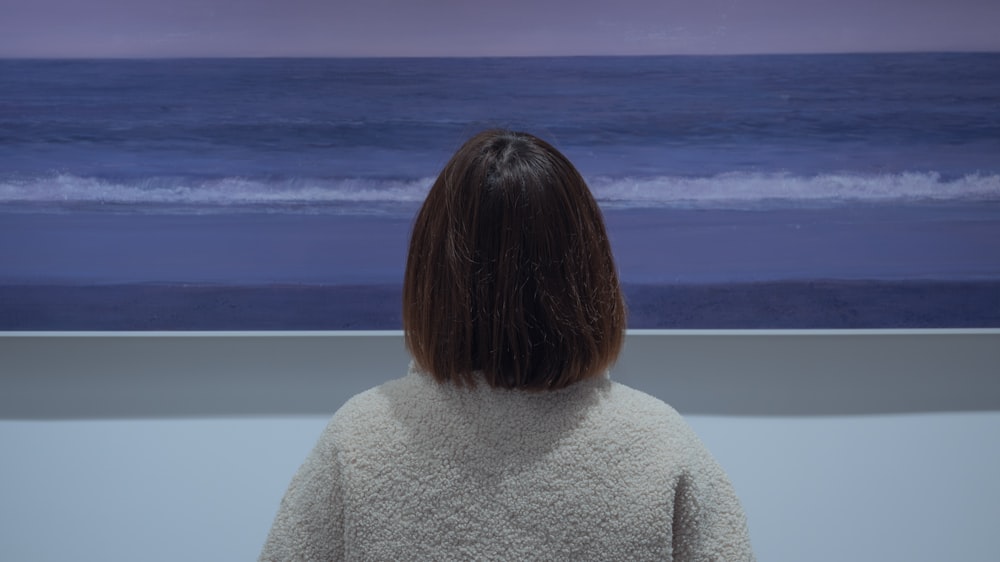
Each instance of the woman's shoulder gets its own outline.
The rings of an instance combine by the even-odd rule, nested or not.
[[[660,399],[642,391],[618,382],[611,382],[608,394],[608,403],[624,416],[641,420],[646,420],[652,423],[684,423],[682,417],[672,406]]]
[[[456,388],[439,383],[429,376],[411,367],[405,376],[384,383],[353,396],[334,414],[331,422],[337,425],[348,424],[354,421],[364,421],[367,425],[380,415],[399,414],[400,404],[420,405],[421,409],[434,409],[435,405],[443,406],[452,395],[468,397],[477,394],[466,388]],[[590,402],[587,396],[595,393],[601,395],[600,401],[604,413],[656,424],[670,423],[685,424],[680,414],[671,406],[662,400],[632,387],[603,378],[603,380],[578,383],[579,389],[566,389],[565,399]],[[483,397],[487,401],[497,399],[496,395]],[[509,391],[498,390],[495,394],[510,394]]]
[[[701,447],[701,441],[679,412],[663,400],[639,390],[617,382],[612,382],[598,418],[594,421],[603,426],[604,431],[615,434],[630,441],[641,441],[656,449],[664,448],[669,449],[696,447]]]
[[[643,435],[642,440],[677,445],[679,441],[697,440],[693,432],[675,409],[659,398],[607,378],[580,383],[546,397],[534,393],[522,395],[526,400],[517,400],[518,394],[500,390],[457,388],[439,383],[429,376],[412,368],[405,376],[384,383],[353,396],[334,414],[326,428],[325,435],[342,443],[350,441],[390,440],[424,430],[446,429],[461,421],[468,425],[471,413],[481,418],[476,423],[492,423],[497,429],[529,419],[534,423],[563,426],[569,420],[575,419],[590,431],[601,435]]]
[[[339,441],[350,439],[363,441],[381,433],[392,433],[400,421],[401,405],[433,402],[436,398],[433,387],[433,381],[412,369],[403,376],[380,384],[351,397],[334,413],[326,427],[324,435],[329,438],[335,438]]]

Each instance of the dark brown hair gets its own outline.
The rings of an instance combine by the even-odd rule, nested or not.
[[[474,136],[457,151],[435,181],[416,219],[411,236],[403,290],[403,323],[408,347],[418,365],[440,381],[474,384],[478,371],[490,386],[539,390],[561,388],[604,372],[615,360],[622,346],[625,323],[625,307],[602,215],[583,178],[567,158],[545,141],[525,133],[489,129]]]

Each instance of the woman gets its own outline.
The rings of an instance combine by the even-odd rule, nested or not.
[[[623,345],[625,308],[601,213],[581,176],[569,161],[549,144],[529,134],[492,130],[473,136],[449,161],[434,184],[414,224],[403,289],[403,321],[407,345],[414,359],[406,376],[351,398],[336,414],[289,487],[261,555],[261,560],[531,560],[753,560],[744,515],[727,477],[676,411],[657,399],[609,380],[607,372]]]

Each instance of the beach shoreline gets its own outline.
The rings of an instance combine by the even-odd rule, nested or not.
[[[252,286],[135,284],[131,285],[0,285],[0,331],[204,331],[401,330],[401,287],[397,285],[282,285]],[[809,280],[720,284],[625,284],[630,329],[895,329],[928,328],[1000,328],[1000,281],[870,281]]]

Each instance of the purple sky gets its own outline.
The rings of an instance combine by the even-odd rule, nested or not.
[[[1000,45],[1000,0],[500,0],[39,0],[0,0],[0,57],[305,56],[437,56],[781,53],[883,51],[999,51]]]

